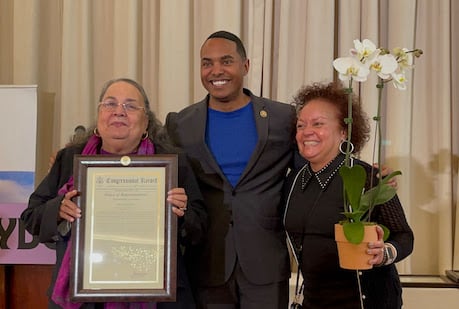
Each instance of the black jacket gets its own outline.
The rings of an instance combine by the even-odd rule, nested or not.
[[[350,308],[360,308],[360,299],[357,281],[356,271],[340,269],[337,250],[334,238],[334,224],[343,219],[343,183],[337,171],[345,156],[340,154],[326,167],[319,172],[315,173],[307,165],[292,172],[286,181],[285,194],[287,202],[285,214],[285,223],[290,242],[294,250],[296,259],[301,262],[301,271],[305,280],[304,297],[304,308]],[[364,298],[365,309],[393,309],[400,308],[402,303],[401,294],[402,290],[395,264],[391,264],[364,271],[359,271]],[[391,232],[388,240],[397,250],[397,257],[395,262],[402,260],[412,252],[414,239],[412,231],[407,222],[399,200],[397,196],[383,205],[377,205],[372,212],[371,221],[385,225]],[[355,163],[363,166],[369,176],[372,167],[364,162],[355,159]],[[366,190],[369,188],[369,181],[367,176]]]
[[[56,266],[54,270],[51,285],[48,291],[49,296],[51,294],[63,256],[67,247],[67,239],[59,235],[57,222],[59,207],[63,196],[58,194],[58,190],[68,181],[73,172],[73,158],[75,154],[81,154],[85,144],[70,146],[59,151],[57,155],[56,160],[49,173],[42,181],[30,197],[28,207],[23,211],[21,218],[28,232],[39,237],[39,241],[45,243],[56,243]],[[178,179],[178,186],[185,188],[188,198],[187,211],[184,217],[179,218],[178,223],[179,229],[178,233],[180,242],[186,247],[191,247],[198,244],[202,241],[207,229],[207,215],[197,183],[193,173],[184,154],[179,154]],[[157,308],[194,308],[194,303],[184,265],[181,250],[177,249],[177,303],[159,303]],[[167,153],[161,145],[155,144],[155,150],[157,154]],[[50,300],[49,308],[60,308]],[[81,308],[94,308],[94,304],[86,304]]]

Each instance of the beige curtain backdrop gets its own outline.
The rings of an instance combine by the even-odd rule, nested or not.
[[[369,38],[380,46],[392,47],[422,48],[425,54],[416,62],[416,69],[408,75],[409,88],[401,92],[388,85],[384,93],[385,105],[383,124],[385,135],[383,154],[386,164],[404,173],[399,179],[399,194],[415,235],[415,250],[411,257],[398,265],[402,273],[427,274],[443,274],[446,269],[459,269],[459,222],[458,203],[459,136],[458,63],[456,55],[459,48],[459,4],[453,0],[151,0],[0,0],[0,84],[37,84],[39,90],[38,149],[37,168],[38,181],[46,174],[49,154],[65,145],[77,125],[89,126],[94,122],[98,93],[104,81],[117,77],[132,77],[144,85],[159,119],[163,120],[168,112],[177,111],[204,97],[206,93],[201,84],[199,74],[199,49],[206,37],[214,31],[224,29],[240,35],[246,45],[252,65],[245,84],[257,94],[288,103],[300,86],[316,81],[330,81],[336,76],[331,65],[333,59],[347,54],[355,39]],[[362,96],[362,103],[370,116],[374,115],[376,101],[375,78],[355,87]],[[371,162],[372,143],[370,142],[361,156]],[[17,127],[2,134],[13,134],[22,127],[19,122]],[[8,117],[8,110],[2,110],[3,117]]]

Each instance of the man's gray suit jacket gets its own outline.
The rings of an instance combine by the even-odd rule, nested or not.
[[[254,284],[266,284],[286,280],[290,277],[289,257],[286,241],[286,236],[282,222],[283,209],[281,193],[285,177],[292,160],[295,119],[294,109],[290,105],[255,96],[245,88],[245,93],[251,97],[258,136],[258,141],[247,165],[235,187],[229,183],[206,144],[205,137],[209,96],[177,113],[168,114],[165,125],[173,141],[187,153],[199,184],[209,216],[210,225],[203,245],[187,248],[185,258],[191,280],[200,286],[218,286],[227,281],[238,261],[246,277]],[[244,134],[244,132],[234,132],[234,134]]]

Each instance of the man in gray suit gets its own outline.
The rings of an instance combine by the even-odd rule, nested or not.
[[[186,152],[189,157],[205,201],[210,220],[207,238],[202,246],[187,248],[185,254],[188,270],[199,308],[279,309],[288,307],[288,280],[290,275],[289,258],[282,221],[283,206],[281,200],[282,187],[288,168],[292,161],[295,113],[291,106],[256,96],[243,87],[243,80],[249,69],[249,64],[243,44],[237,36],[224,30],[211,34],[201,47],[201,82],[209,93],[203,100],[188,107],[177,113],[167,114],[166,127],[173,141]]]

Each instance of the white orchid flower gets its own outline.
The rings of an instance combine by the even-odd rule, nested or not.
[[[367,39],[364,39],[361,43],[360,40],[357,39],[353,41],[354,43],[354,49],[350,49],[351,55],[355,56],[363,63],[370,59],[370,60],[376,56],[380,51],[373,42]]]
[[[370,68],[375,71],[380,78],[385,80],[390,78],[393,73],[397,70],[398,66],[397,60],[395,58],[392,54],[386,54],[384,55],[380,55],[373,60],[370,65]]]
[[[339,79],[343,81],[347,81],[350,79],[360,82],[366,81],[368,76],[370,72],[369,68],[353,57],[341,57],[343,58],[338,58],[333,61],[333,65],[335,69],[339,72]]]
[[[391,50],[384,48],[377,48],[375,44],[369,39],[365,39],[361,41],[358,39],[353,40],[354,48],[350,49],[351,57],[346,57],[338,58],[333,61],[333,65],[335,69],[339,74],[340,81],[354,81],[363,82],[367,80],[371,70],[375,71],[379,78],[382,85],[386,82],[392,81],[393,85],[400,90],[406,90],[406,78],[405,74],[406,70],[414,68],[414,57],[420,57],[423,53],[421,49],[416,49],[410,50],[406,48],[395,48]]]
[[[405,90],[406,88],[406,83],[407,81],[404,72],[400,72],[402,73],[395,73],[391,74],[394,87],[399,90]]]
[[[413,54],[406,48],[394,48],[391,53],[395,56],[399,66],[402,71],[413,68]]]

